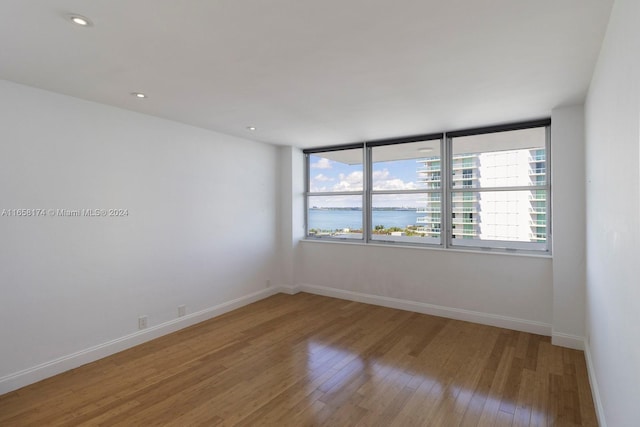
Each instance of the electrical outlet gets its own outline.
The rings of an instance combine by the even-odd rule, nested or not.
[[[271,280],[266,280],[266,287],[270,287],[271,285]]]
[[[148,324],[148,320],[147,316],[140,316],[138,319],[138,327],[140,330],[145,329],[147,328]]]
[[[179,305],[178,308],[178,317],[182,317],[186,315],[186,305]]]

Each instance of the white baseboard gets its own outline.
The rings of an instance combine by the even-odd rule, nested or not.
[[[215,317],[278,293],[293,295],[301,291],[321,295],[443,317],[543,335],[551,336],[551,324],[510,317],[394,298],[361,293],[314,285],[302,284],[296,286],[280,285],[265,289],[140,331],[56,359],[0,378],[0,395],[108,356],[162,336]],[[585,346],[581,337],[558,333],[553,333],[554,344],[575,348],[579,345]],[[602,409],[590,362],[590,356],[587,348],[586,354],[592,388],[599,413],[599,418]]]
[[[398,309],[477,323],[547,336],[551,335],[552,325],[546,323],[462,309],[454,308],[419,302],[368,294],[320,286],[305,284],[301,284],[297,287],[301,291],[326,296]]]
[[[298,286],[280,285],[273,288],[276,290],[281,293],[287,294],[290,295],[294,295],[300,292],[300,288]]]
[[[552,331],[552,344],[559,346],[579,350],[585,350],[584,337]]]
[[[4,376],[0,378],[0,395],[78,367],[162,336],[215,317],[283,291],[279,286],[258,291],[176,319],[88,348],[27,369]]]
[[[601,398],[599,390],[596,376],[590,349],[589,343],[585,342],[585,347],[584,351],[586,362],[589,381],[591,387],[592,395],[596,412],[597,419],[600,427],[607,427],[607,425]]]

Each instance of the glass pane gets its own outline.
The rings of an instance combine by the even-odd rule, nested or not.
[[[430,244],[439,244],[441,233],[441,193],[425,193],[423,194],[388,194],[372,196],[372,240]]]
[[[547,203],[548,195],[546,190],[534,190],[530,191],[508,191],[488,192],[453,191],[451,203],[452,209],[451,215],[452,233],[453,244],[462,245],[469,240],[486,240],[512,242],[545,243],[547,234]],[[525,247],[516,245],[508,245],[508,247]]]
[[[469,188],[523,186],[542,186],[546,184],[546,153],[545,149],[546,133],[546,127],[528,129],[452,138],[452,176],[453,188]]]
[[[440,164],[441,160],[440,153],[441,140],[435,140],[411,143],[372,147],[373,175],[373,191],[398,190],[433,189],[440,188],[441,169]]]
[[[331,151],[309,155],[309,176],[310,192],[330,192],[363,191],[363,168],[362,164],[363,156],[363,149],[352,149],[348,150]]]
[[[362,208],[362,196],[310,196],[308,199],[308,236],[313,237],[326,237],[363,239],[362,226],[362,221],[363,217]]]

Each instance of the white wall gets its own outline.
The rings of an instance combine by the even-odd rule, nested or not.
[[[637,0],[617,0],[614,5],[607,32],[590,88],[586,105],[587,251],[587,284],[586,321],[589,340],[587,351],[592,377],[592,387],[596,393],[601,424],[618,427],[638,425],[640,418],[640,124],[640,27],[638,23],[640,4]]]
[[[297,266],[296,278],[302,290],[409,309],[417,311],[550,335],[552,318],[552,277],[551,262],[549,258],[408,248],[355,244],[326,243],[309,241],[300,244],[300,262]]]
[[[20,208],[57,209],[104,208],[127,208],[130,215],[121,218],[55,217],[0,217],[0,393],[153,336],[127,340],[138,333],[137,316],[147,314],[150,329],[176,321],[178,304],[186,304],[188,313],[202,312],[192,323],[216,312],[211,308],[233,306],[265,295],[267,280],[280,283],[276,207],[279,181],[277,148],[168,121],[7,82],[0,80],[0,210]]]
[[[296,285],[295,272],[296,266],[299,262],[297,249],[300,241],[304,236],[304,159],[302,151],[290,146],[279,146],[280,175],[279,212],[280,237],[281,271],[282,281],[280,285],[286,292],[294,292]]]
[[[556,108],[552,111],[551,144],[553,251],[553,344],[583,349],[585,305],[585,276],[586,272],[585,251],[585,220],[584,109],[583,105]]]

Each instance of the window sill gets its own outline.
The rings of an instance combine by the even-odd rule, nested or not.
[[[549,253],[535,253],[518,250],[515,251],[499,249],[487,249],[485,250],[477,248],[462,249],[460,248],[446,248],[439,246],[429,246],[407,245],[392,243],[366,243],[359,241],[337,240],[307,239],[304,238],[299,241],[306,244],[308,243],[315,244],[328,244],[347,245],[369,247],[374,247],[393,248],[447,252],[473,254],[512,256],[535,258],[542,258],[551,259],[554,257]]]

